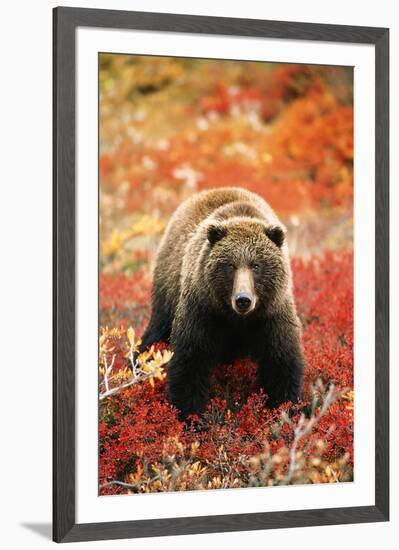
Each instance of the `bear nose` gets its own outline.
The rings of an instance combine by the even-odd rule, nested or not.
[[[237,307],[240,311],[244,311],[248,309],[251,305],[252,301],[251,295],[247,293],[243,292],[242,293],[238,293],[235,298],[236,305]]]

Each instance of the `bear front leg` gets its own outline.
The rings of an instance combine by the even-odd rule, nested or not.
[[[165,343],[169,343],[171,330],[171,317],[165,310],[163,313],[159,312],[153,312],[149,323],[143,335],[142,340],[140,346],[140,351],[144,351],[153,344],[161,341]]]
[[[200,296],[198,286],[185,281],[183,286],[186,290],[181,293],[179,302],[177,306],[171,334],[171,346],[173,354],[167,368],[167,394],[169,402],[179,410],[179,419],[184,421],[189,414],[201,414],[207,405],[209,397],[209,372],[216,362],[215,351],[215,331],[207,307],[200,306],[205,300]]]
[[[165,343],[169,343],[170,339],[174,313],[172,307],[166,300],[164,296],[160,295],[160,291],[153,294],[152,305],[152,311],[150,321],[142,337],[140,346],[139,347],[140,352],[144,351],[153,344],[161,341]]]
[[[209,395],[209,364],[206,357],[198,350],[196,351],[188,352],[181,346],[177,346],[167,369],[167,393],[169,402],[179,410],[179,419],[184,420],[190,414],[198,414],[202,413],[208,401]]]
[[[275,408],[282,403],[289,401],[296,403],[301,397],[303,380],[304,360],[301,345],[301,331],[299,321],[292,307],[292,311],[286,310],[273,316],[266,324],[266,331],[265,344],[258,362],[258,378],[260,385],[268,396],[268,405]]]

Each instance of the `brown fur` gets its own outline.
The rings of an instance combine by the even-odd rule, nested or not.
[[[268,204],[257,195],[241,188],[221,188],[198,193],[183,203],[172,216],[159,247],[154,274],[152,318],[143,338],[143,347],[160,340],[172,343],[174,355],[168,368],[168,399],[180,409],[182,418],[191,412],[202,412],[208,398],[208,376],[210,368],[216,363],[246,356],[253,358],[259,365],[259,381],[269,396],[272,406],[286,400],[297,401],[300,395],[302,380],[303,360],[300,342],[300,326],[296,313],[292,292],[292,279],[284,227]],[[254,297],[253,307],[247,315],[240,315],[234,307],[236,274],[239,270],[250,271]]]

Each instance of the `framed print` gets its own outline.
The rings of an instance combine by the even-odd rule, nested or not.
[[[389,380],[388,87],[389,33],[388,29],[60,7],[54,11],[54,541],[62,542],[383,521],[389,520]]]

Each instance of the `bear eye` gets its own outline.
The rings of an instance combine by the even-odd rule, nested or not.
[[[252,265],[252,269],[255,271],[258,271],[260,267],[261,266],[257,263],[255,263]]]

